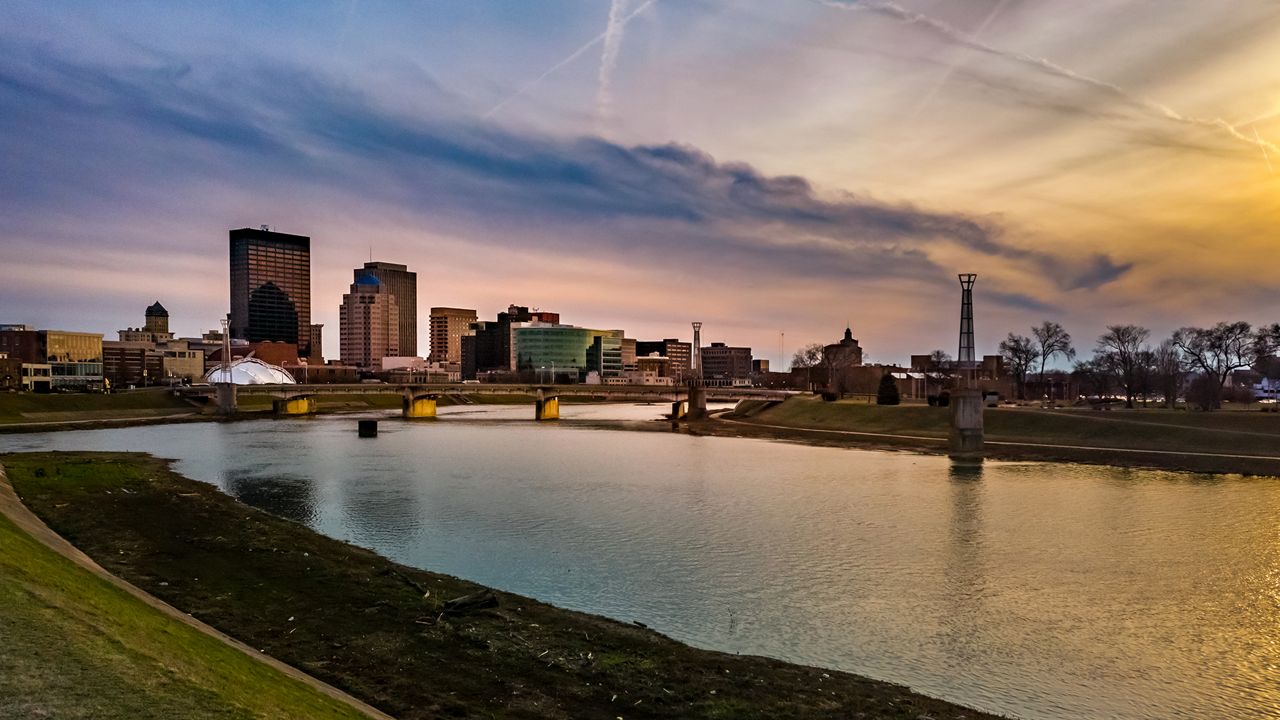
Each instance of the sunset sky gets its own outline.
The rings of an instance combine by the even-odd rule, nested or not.
[[[1269,0],[899,0],[557,0],[374,2],[56,3],[9,0],[0,6],[0,321],[106,333],[141,324],[144,307],[160,299],[180,335],[211,329],[228,310],[227,230],[262,225],[312,237],[313,319],[325,323],[326,357],[337,356],[337,309],[354,268],[370,258],[405,263],[418,272],[422,346],[430,305],[472,307],[488,318],[512,302],[557,311],[571,324],[626,330],[630,338],[690,337],[689,320],[704,321],[703,340],[749,345],[771,360],[807,341],[833,342],[849,322],[873,362],[902,362],[911,352],[956,351],[960,272],[976,272],[978,352],[992,353],[1003,335],[1050,318],[1062,322],[1086,351],[1106,323],[1145,323],[1157,340],[1179,325],[1280,319],[1280,3]]]

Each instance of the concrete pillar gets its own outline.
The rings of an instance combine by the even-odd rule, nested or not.
[[[952,392],[950,399],[951,420],[950,441],[950,457],[957,460],[982,462],[984,454],[984,424],[983,419],[984,405],[981,391],[974,389],[961,389]]]
[[[558,396],[545,397],[541,389],[535,405],[535,420],[539,421],[550,420],[558,420],[560,416]]]
[[[217,410],[217,414],[221,416],[231,416],[236,414],[238,408],[237,399],[237,386],[232,383],[218,383],[216,387],[215,402]]]
[[[671,418],[672,421],[677,421],[686,418],[688,413],[689,404],[687,400],[677,400],[672,403]]]
[[[686,416],[688,420],[696,420],[706,417],[706,388],[701,384],[696,382],[688,388],[688,396]]]
[[[406,392],[404,398],[402,414],[404,418],[435,418],[437,415],[437,397],[433,395],[419,396],[415,397]]]
[[[314,414],[316,409],[316,402],[314,397],[306,396],[304,397],[296,397],[274,400],[273,405],[274,411],[277,416],[297,416]]]

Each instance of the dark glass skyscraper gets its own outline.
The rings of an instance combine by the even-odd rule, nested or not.
[[[274,232],[264,229],[241,228],[230,231],[230,276],[231,306],[230,329],[232,337],[252,342],[269,341],[297,343],[299,357],[311,357],[310,308],[310,237]]]

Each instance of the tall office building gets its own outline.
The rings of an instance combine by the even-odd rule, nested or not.
[[[344,364],[355,366],[363,370],[380,370],[382,358],[402,355],[398,348],[399,335],[399,313],[396,299],[384,285],[373,275],[365,275],[352,284],[349,293],[344,294],[340,312],[340,359]]]
[[[363,268],[353,270],[353,280],[357,281],[367,275],[379,280],[383,288],[394,297],[398,308],[397,327],[399,354],[403,356],[417,356],[417,281],[416,272],[408,271],[406,265],[376,261],[365,263]]]
[[[448,364],[460,364],[462,360],[462,338],[474,332],[471,326],[477,322],[478,316],[476,310],[444,307],[433,307],[430,311],[430,359],[434,362]]]
[[[253,342],[267,341],[293,343],[297,344],[299,357],[311,357],[310,241],[309,237],[268,231],[265,226],[261,229],[242,228],[230,231],[230,277],[231,299],[230,330],[232,337]]]

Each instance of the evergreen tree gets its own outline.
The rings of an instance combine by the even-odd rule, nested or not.
[[[879,385],[877,393],[877,405],[898,405],[900,402],[900,393],[895,378],[890,374],[886,373],[882,378]]]

